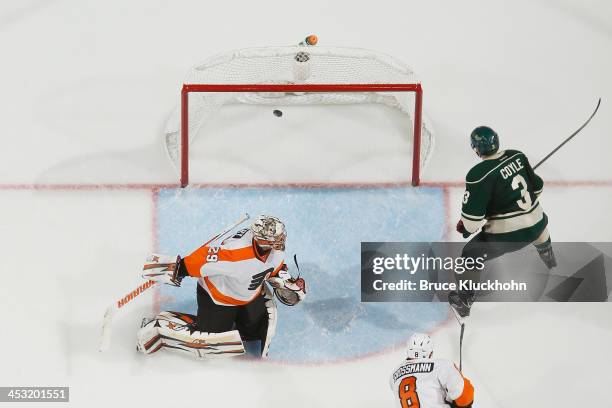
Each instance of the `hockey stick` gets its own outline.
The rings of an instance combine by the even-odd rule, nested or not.
[[[585,123],[581,126],[567,138],[558,146],[552,151],[533,167],[534,170],[538,168],[542,164],[575,136],[584,128],[586,127],[597,112],[600,106],[601,98],[599,98],[595,109],[588,119],[587,119]]]
[[[462,372],[462,346],[465,328],[465,323],[464,319],[459,316],[455,309],[452,306],[450,307],[457,322],[460,326],[459,348],[459,371]]]
[[[461,323],[460,333],[459,348],[459,371],[462,372],[462,346],[464,334],[465,327],[465,323]]]
[[[111,328],[112,324],[112,320],[116,312],[121,309],[143,292],[159,283],[152,280],[149,280],[140,285],[123,297],[116,301],[106,309],[103,320],[102,329],[99,346],[99,351],[103,352],[109,349],[110,345],[112,332]],[[206,246],[222,237],[250,218],[249,214],[245,213],[235,222],[229,225],[202,246]]]
[[[294,254],[294,255],[293,259],[297,269],[298,273],[298,275],[296,279],[298,279],[301,275],[300,267],[299,266],[297,260],[297,254]]]

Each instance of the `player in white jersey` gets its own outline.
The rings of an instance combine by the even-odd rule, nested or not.
[[[468,408],[472,406],[474,395],[474,389],[470,381],[462,375],[451,361],[440,359],[433,359],[433,344],[428,334],[414,333],[408,341],[407,354],[407,359],[397,366],[390,377],[390,385],[396,401],[396,406],[402,408],[448,408],[449,404],[452,408]]]
[[[285,260],[285,246],[286,234],[285,225],[276,217],[262,215],[248,228],[240,230],[230,237],[222,241],[220,245],[206,244],[182,259],[179,255],[174,263],[160,263],[159,256],[145,265],[143,277],[178,286],[184,277],[198,278],[197,293],[198,312],[196,316],[173,312],[163,312],[140,329],[138,337],[138,349],[148,355],[164,347],[188,352],[199,356],[244,354],[243,342],[248,345],[256,341],[262,358],[267,355],[276,324],[276,307],[272,293],[266,282],[271,285],[278,299],[292,307],[305,297],[305,284],[302,278],[294,279],[290,276]]]

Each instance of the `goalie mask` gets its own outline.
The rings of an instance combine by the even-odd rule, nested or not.
[[[274,216],[261,215],[252,223],[251,227],[256,243],[265,250],[270,249],[281,250],[285,249],[286,232],[284,223]]]

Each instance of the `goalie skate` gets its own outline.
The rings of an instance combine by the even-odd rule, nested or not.
[[[244,354],[245,350],[239,334],[236,330],[220,333],[210,333],[198,331],[192,316],[180,313],[167,311],[161,313],[151,320],[143,319],[143,325],[138,334],[137,350],[145,354],[152,354],[163,348],[189,354],[197,358],[203,358],[226,357]]]

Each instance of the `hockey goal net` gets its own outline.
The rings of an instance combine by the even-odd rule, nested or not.
[[[186,76],[182,90],[180,104],[168,121],[165,133],[165,145],[170,158],[180,176],[181,187],[189,185],[189,146],[195,139],[203,125],[224,105],[235,104],[247,104],[275,106],[373,104],[382,104],[398,110],[406,116],[411,134],[406,135],[412,142],[412,164],[406,166],[407,172],[411,169],[410,179],[413,185],[418,185],[421,173],[430,159],[434,144],[434,135],[422,112],[422,88],[412,70],[401,62],[387,55],[365,49],[313,46],[291,46],[287,47],[269,47],[238,50],[213,57],[193,67]]]

